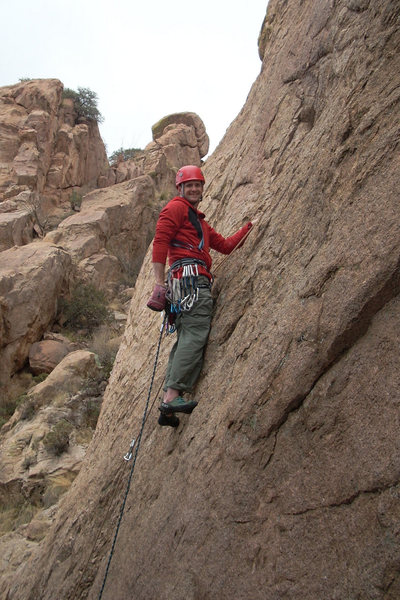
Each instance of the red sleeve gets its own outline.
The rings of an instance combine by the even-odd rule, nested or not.
[[[250,222],[240,229],[234,234],[228,238],[224,238],[221,234],[217,233],[212,227],[208,225],[209,229],[209,236],[210,248],[211,248],[223,254],[229,254],[235,249],[233,248],[239,247],[241,241],[251,228],[253,224]]]
[[[184,217],[184,212],[179,204],[171,202],[166,205],[162,210],[157,221],[155,236],[153,242],[152,262],[155,262],[165,264],[167,257],[169,244],[176,234],[182,225]]]

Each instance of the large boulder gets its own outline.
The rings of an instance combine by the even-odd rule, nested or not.
[[[20,246],[28,243],[33,240],[34,224],[34,220],[31,212],[26,209],[18,210],[10,212],[0,213],[0,252],[8,249],[14,246]]]
[[[72,262],[70,256],[63,250],[53,245],[34,242],[21,247],[15,247],[0,253],[0,383],[5,386],[10,376],[23,366],[28,356],[31,344],[39,340],[55,319],[57,314],[58,298],[67,291]]]
[[[193,162],[197,164],[203,157],[207,155],[209,148],[209,140],[204,123],[196,113],[190,112],[184,112],[182,113],[175,113],[164,117],[152,126],[152,133],[154,142],[162,146],[169,146],[172,142],[178,146],[187,146],[198,152]],[[180,144],[176,144],[175,139],[180,139]],[[188,160],[185,164],[191,164]]]
[[[152,236],[160,205],[156,200],[153,179],[148,176],[142,176],[114,186],[94,191],[84,197],[80,212],[64,220],[57,229],[47,234],[45,240],[63,247],[71,256],[76,266],[76,277],[82,281],[94,282],[98,288],[110,293],[118,287],[124,277],[134,283]]]
[[[44,336],[44,339],[38,342],[32,344],[29,350],[29,364],[31,372],[35,375],[46,373],[48,374],[52,372],[54,368],[58,365],[67,354],[71,352],[75,345],[65,338],[50,336]]]

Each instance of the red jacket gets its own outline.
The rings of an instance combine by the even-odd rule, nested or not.
[[[210,272],[212,261],[209,251],[211,248],[223,254],[230,254],[250,229],[253,224],[249,223],[227,239],[217,232],[205,221],[205,215],[194,207],[184,197],[175,197],[162,209],[156,227],[156,231],[153,244],[152,262],[165,264],[168,255],[169,265],[182,258],[194,258],[199,259],[206,263],[208,271],[199,265],[199,273],[206,275],[211,278]],[[197,230],[194,224],[196,216],[201,228]],[[203,246],[199,249],[202,232]]]

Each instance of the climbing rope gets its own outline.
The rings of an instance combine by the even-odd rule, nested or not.
[[[149,411],[150,398],[156,371],[162,338],[163,333],[169,316],[165,313],[161,328],[150,385],[142,419],[141,425],[137,439],[132,440],[128,453],[124,456],[124,460],[128,461],[133,458],[133,460],[124,497],[122,502],[119,516],[105,572],[101,588],[99,593],[98,600],[102,598],[109,572],[110,567],[116,544],[117,539],[123,516],[127,499],[130,489],[137,458],[144,429],[147,419],[154,405],[155,397]],[[214,271],[218,270],[228,257],[242,245],[249,235],[253,228],[251,228],[234,248],[231,253],[222,260]],[[161,389],[161,383],[159,390]]]
[[[129,492],[139,450],[144,428],[148,414],[148,409],[158,361],[163,332],[166,324],[167,315],[165,314],[161,328],[156,354],[151,380],[140,429],[136,442],[135,443],[135,438],[132,442],[128,453],[124,457],[125,460],[129,460],[133,457],[133,460],[128,479],[127,487],[125,493],[121,507],[119,516],[107,564],[106,569],[101,588],[99,593],[98,600],[101,600],[106,583],[110,567],[111,562],[114,552],[119,531],[127,499]],[[133,456],[133,448],[135,447],[135,451]]]

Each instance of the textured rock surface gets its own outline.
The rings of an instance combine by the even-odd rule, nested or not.
[[[209,139],[203,122],[197,114],[188,112],[167,115],[152,127],[153,141],[147,145],[145,150],[132,159],[118,163],[114,166],[115,184],[147,173],[153,178],[157,190],[164,199],[171,197],[175,192],[175,179],[176,171],[185,164],[201,165],[202,159],[207,153],[209,148]]]
[[[97,376],[99,370],[93,353],[82,350],[71,353],[61,361],[45,381],[32,388],[11,419],[4,427],[0,445],[0,531],[2,535],[0,539],[0,561],[3,583],[9,576],[13,579],[34,546],[43,539],[55,516],[57,501],[69,489],[79,470],[92,434],[87,412],[91,407],[87,400],[77,393],[87,381]],[[46,437],[62,419],[70,424],[69,439],[64,452],[57,454],[45,443]]]
[[[263,66],[244,107],[205,168],[208,185],[204,210],[216,228],[227,235],[247,217],[258,215],[258,224],[243,247],[216,270],[215,314],[202,377],[195,391],[200,406],[176,431],[164,431],[156,426],[156,408],[149,415],[104,595],[119,600],[138,598],[290,600],[352,599],[395,600],[400,597],[399,478],[400,471],[398,329],[400,313],[398,167],[400,74],[398,2],[392,1],[345,0],[324,2],[271,0],[259,40]],[[148,254],[132,298],[130,317],[103,406],[101,417],[83,468],[65,498],[54,527],[15,579],[0,588],[8,591],[8,600],[97,598],[129,473],[122,457],[140,427],[157,343],[159,318],[144,307],[152,284]],[[172,339],[164,342],[152,395],[159,387]]]
[[[57,79],[38,79],[0,88],[0,135],[2,139],[0,181],[0,193],[7,195],[14,186],[26,185],[37,192],[51,195],[50,189],[59,196],[63,188],[87,186],[96,187],[98,178],[106,173],[108,166],[104,145],[100,137],[96,122],[77,123],[72,100],[62,98],[63,84]]]
[[[70,351],[70,344],[68,340],[48,339],[43,340],[32,344],[29,350],[29,364],[31,372],[36,375],[38,374],[45,373],[49,374],[61,361]]]
[[[5,199],[14,198],[18,206],[18,194],[25,189],[35,192],[47,211],[52,210],[70,197],[72,190],[92,189],[101,184],[108,184],[112,175],[108,162],[103,141],[100,136],[98,126],[95,121],[78,122],[71,99],[62,99],[63,84],[55,78],[46,80],[34,80],[0,88],[0,137],[2,142],[0,152],[0,206]],[[25,243],[27,236],[16,235],[15,230],[21,229],[21,214],[14,210],[0,210],[0,250]],[[28,233],[30,242],[33,236],[31,223]],[[25,231],[27,225],[22,223]]]
[[[11,375],[21,368],[28,356],[30,345],[41,338],[46,330],[54,321],[57,311],[57,300],[68,287],[68,281],[72,264],[71,257],[63,250],[50,244],[43,244],[34,242],[21,247],[16,247],[5,251],[0,254],[0,383],[5,384]]]
[[[170,156],[174,158],[169,162],[174,165],[178,164],[182,161],[176,157],[176,151],[192,153],[187,158],[184,164],[199,164],[200,160],[208,153],[209,147],[209,139],[203,122],[197,114],[188,112],[182,113],[174,113],[163,118],[152,127],[153,139],[155,144],[163,146],[167,154],[170,152]],[[179,143],[176,142],[178,138]]]
[[[76,266],[76,276],[79,280],[91,282],[99,288],[109,292],[121,282],[123,274],[134,282],[153,234],[154,227],[161,205],[155,198],[155,189],[151,177],[143,176],[100,190],[96,190],[85,196],[80,212],[64,220],[57,229],[47,234],[45,241],[59,245],[70,254]]]
[[[26,210],[15,210],[0,214],[0,252],[8,249],[14,246],[20,246],[28,243],[33,240],[33,234],[34,220],[31,214]]]

